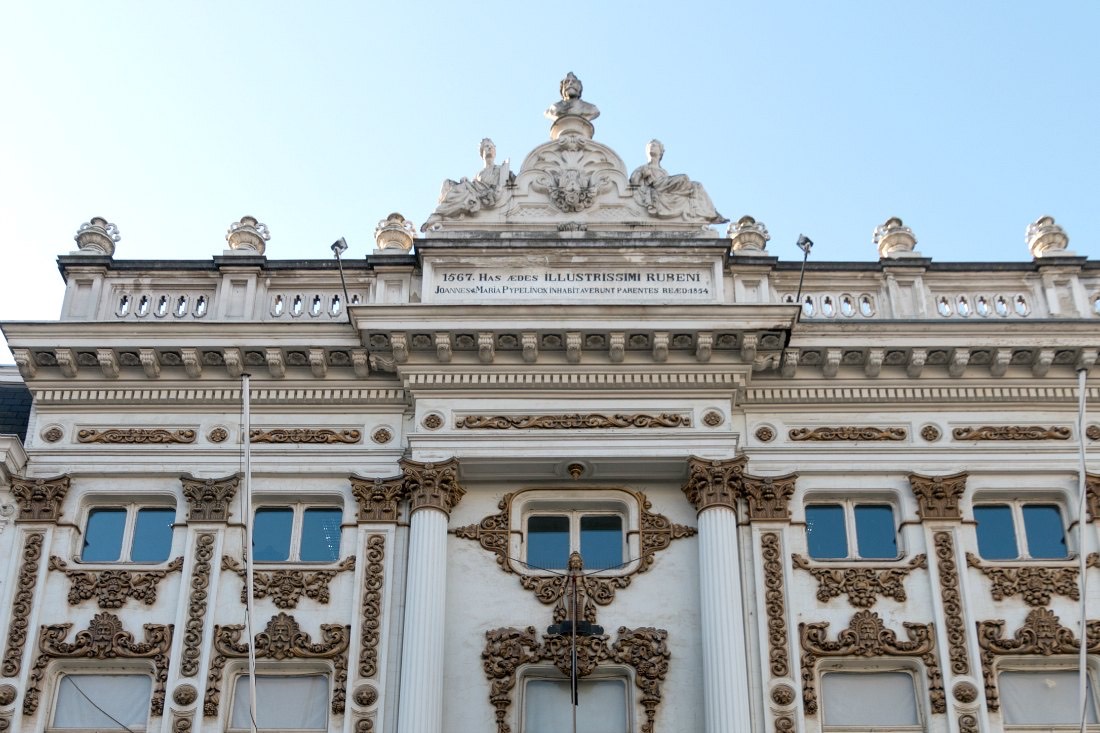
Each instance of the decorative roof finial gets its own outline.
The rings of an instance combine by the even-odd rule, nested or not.
[[[377,251],[395,251],[405,253],[409,252],[417,235],[414,224],[399,213],[393,212],[385,219],[380,221],[377,226],[375,232]]]
[[[1069,239],[1062,227],[1056,224],[1054,218],[1049,216],[1043,216],[1027,226],[1026,241],[1033,258],[1038,258],[1058,256],[1073,256],[1072,252],[1067,251]]]
[[[230,249],[244,253],[253,252],[260,255],[264,254],[266,243],[270,238],[270,234],[266,224],[260,223],[255,217],[245,215],[239,222],[231,224],[226,236]]]
[[[897,217],[891,217],[887,221],[875,228],[873,235],[873,243],[877,246],[880,258],[885,259],[893,259],[909,257],[920,257],[919,253],[914,250],[917,240],[910,228],[905,226],[902,220]]]
[[[729,225],[727,233],[731,240],[731,249],[734,254],[749,255],[766,255],[766,243],[770,240],[770,236],[764,223],[756,221],[752,216],[747,215],[742,217],[736,222]]]
[[[74,237],[81,253],[91,255],[105,255],[109,257],[113,256],[115,245],[120,239],[120,235],[116,225],[101,217],[93,217],[90,221],[82,224]]]

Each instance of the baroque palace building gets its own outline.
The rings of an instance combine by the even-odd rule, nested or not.
[[[1011,263],[936,263],[918,254],[914,234],[897,218],[875,229],[876,260],[805,265],[769,256],[765,226],[746,215],[727,228],[701,183],[661,168],[662,145],[654,140],[636,169],[592,135],[597,111],[570,74],[550,110],[551,134],[513,172],[485,139],[478,175],[447,182],[422,233],[397,213],[379,223],[375,252],[349,261],[267,259],[268,228],[250,216],[230,226],[227,250],[207,260],[116,260],[117,228],[99,217],[79,227],[76,251],[58,258],[67,289],[59,320],[2,324],[23,380],[34,397],[26,437],[0,436],[0,731],[249,731],[248,652],[255,652],[258,729],[358,733],[561,733],[601,733],[974,732],[1075,730],[1079,648],[1088,649],[1088,719],[1096,726],[1100,651],[1100,482],[1097,418],[1078,421],[1079,372],[1093,369],[1100,346],[1100,262],[1068,252],[1065,232],[1048,216],[1026,228],[1031,258]],[[254,627],[245,628],[250,570]],[[1089,402],[1100,400],[1095,381],[1084,381]],[[1092,472],[1080,478],[1082,440]]]

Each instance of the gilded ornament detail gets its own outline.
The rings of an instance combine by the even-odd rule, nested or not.
[[[355,556],[350,556],[331,569],[311,571],[299,569],[281,569],[269,571],[253,571],[253,598],[262,599],[270,596],[275,606],[283,609],[296,608],[300,600],[304,596],[325,605],[330,601],[329,584],[338,573],[354,569],[356,561]],[[246,576],[246,569],[231,556],[222,556],[221,569],[231,571],[243,580]],[[241,593],[241,603],[247,602],[247,586],[243,586]]]
[[[275,660],[298,659],[331,659],[334,666],[333,692],[330,708],[333,714],[343,714],[345,703],[350,626],[335,624],[320,624],[322,642],[314,644],[310,635],[302,631],[294,617],[281,612],[271,618],[264,630],[255,636],[255,657]],[[228,659],[248,657],[248,642],[241,643],[244,625],[214,626],[214,654],[210,665],[203,705],[204,717],[216,717],[220,706],[223,671]]]
[[[847,426],[837,427],[801,428],[789,429],[788,436],[792,441],[901,441],[906,439],[908,435],[906,428],[900,427],[879,428],[875,427]]]
[[[671,428],[691,426],[691,415],[668,413],[653,415],[640,413],[634,414],[616,414],[608,415],[591,413],[587,414],[571,414],[532,416],[495,416],[467,415],[456,420],[455,428],[482,429],[590,429],[613,428]]]
[[[987,704],[991,711],[999,711],[1000,705],[994,662],[997,655],[1030,655],[1051,656],[1057,654],[1077,654],[1081,643],[1074,635],[1073,630],[1060,625],[1059,618],[1050,609],[1036,608],[1029,612],[1025,621],[1010,640],[1003,637],[1005,624],[1003,620],[979,621],[977,626]],[[1100,621],[1088,620],[1086,628],[1086,647],[1089,654],[1100,653]]]
[[[362,433],[356,429],[345,429],[335,430],[324,428],[277,428],[273,429],[253,429],[250,433],[250,443],[285,444],[355,444],[360,442]]]
[[[835,641],[830,641],[827,637],[829,622],[799,623],[801,647],[803,651],[801,661],[804,707],[807,715],[816,714],[818,708],[815,667],[817,659],[827,657],[919,657],[926,670],[931,708],[934,713],[946,713],[946,697],[939,665],[935,650],[935,638],[932,624],[903,623],[909,641],[899,641],[895,631],[886,628],[880,617],[874,612],[863,610],[854,613],[848,628],[839,632]]]
[[[150,659],[154,668],[154,683],[151,701],[151,715],[162,716],[165,702],[169,660],[173,629],[172,625],[144,624],[144,642],[137,642],[133,634],[125,630],[120,619],[108,611],[94,616],[88,628],[75,634],[73,643],[63,641],[73,626],[69,623],[40,627],[38,644],[39,654],[29,675],[23,705],[23,714],[28,715],[34,714],[39,704],[42,685],[47,667],[52,659],[88,659],[105,660],[128,659]]]
[[[925,554],[915,555],[905,566],[893,567],[858,565],[847,566],[815,565],[802,555],[791,554],[794,567],[807,571],[818,581],[817,599],[826,604],[832,599],[846,594],[850,604],[857,608],[871,608],[876,602],[879,595],[900,602],[907,601],[903,580],[916,568],[927,569],[927,562]]]
[[[99,608],[114,609],[122,607],[127,598],[142,602],[147,606],[156,603],[158,583],[169,573],[181,571],[183,564],[183,556],[177,557],[162,569],[143,571],[119,570],[71,570],[63,559],[57,556],[51,556],[48,561],[48,570],[63,572],[70,581],[69,604],[75,606],[88,599],[96,598]]]
[[[158,428],[109,428],[104,430],[94,429],[80,429],[77,434],[77,442],[82,443],[127,444],[189,444],[195,442],[197,431],[193,429],[179,429],[175,430]]]
[[[959,427],[952,430],[953,439],[957,441],[1025,441],[1052,440],[1068,440],[1072,435],[1072,429],[1067,426],[982,426],[980,427]]]
[[[941,596],[943,601],[948,643],[948,652],[952,673],[956,675],[970,674],[970,663],[967,650],[966,633],[962,613],[963,605],[961,595],[961,587],[955,555],[954,542],[950,532],[940,531],[934,534],[934,544],[938,567]]]
[[[980,570],[991,582],[991,595],[994,600],[999,601],[1019,594],[1029,606],[1035,607],[1046,606],[1054,593],[1076,600],[1080,598],[1077,581],[1078,568],[1070,567],[1055,567],[1036,565],[1013,567],[1002,567],[985,564],[977,556],[968,552],[966,556],[968,566]]]
[[[5,653],[0,669],[4,677],[18,677],[22,668],[22,661],[24,649],[27,639],[28,619],[31,614],[37,582],[38,571],[45,533],[35,532],[27,535],[24,543],[16,593],[13,599]]]

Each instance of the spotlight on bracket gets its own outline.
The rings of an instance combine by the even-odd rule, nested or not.
[[[334,254],[335,257],[339,258],[348,248],[345,238],[341,237],[332,244],[330,248]]]
[[[796,244],[803,253],[808,256],[814,244],[812,240],[803,234],[800,234]]]

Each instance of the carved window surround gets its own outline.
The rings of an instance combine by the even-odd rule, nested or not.
[[[1076,565],[1058,564],[1019,563],[1010,565],[996,565],[985,563],[972,553],[966,552],[967,565],[982,572],[990,582],[990,592],[993,599],[999,601],[1019,594],[1030,607],[1042,607],[1049,603],[1053,594],[1058,594],[1076,601],[1080,598],[1077,580],[1078,572]],[[1096,552],[1086,558],[1087,567],[1098,566]]]
[[[791,555],[794,567],[810,573],[818,582],[817,600],[824,603],[845,594],[850,605],[857,608],[871,608],[880,596],[900,602],[907,601],[907,596],[903,581],[915,569],[927,569],[927,556],[920,553],[903,565],[878,565],[865,563],[844,565],[814,563],[802,555],[795,553]]]
[[[126,660],[149,660],[153,665],[154,683],[151,701],[151,715],[158,716],[163,715],[173,625],[144,624],[144,642],[137,642],[133,633],[125,630],[120,619],[108,611],[94,616],[87,629],[76,634],[72,643],[63,641],[73,626],[67,623],[40,627],[38,644],[39,653],[28,678],[23,704],[23,715],[35,714],[40,701],[41,689],[46,669],[52,660],[65,659]]]
[[[699,513],[712,506],[723,506],[736,510],[738,499],[746,499],[749,521],[790,521],[789,502],[795,491],[797,474],[793,473],[774,477],[752,475],[744,471],[749,458],[743,456],[729,460],[709,460],[691,456],[688,462],[688,478],[681,490]]]
[[[116,568],[79,570],[71,569],[61,557],[51,555],[48,562],[48,570],[64,572],[70,583],[68,601],[71,606],[79,605],[83,601],[96,597],[99,608],[112,609],[123,607],[127,597],[150,606],[156,602],[159,582],[169,573],[181,571],[183,564],[183,556],[177,557],[162,568],[143,570],[120,569]]]
[[[1037,655],[1047,657],[1055,655],[1078,655],[1081,642],[1074,635],[1073,630],[1060,625],[1060,620],[1050,609],[1036,608],[1029,612],[1024,623],[1014,634],[1012,638],[1004,638],[1005,621],[1001,620],[979,621],[977,627],[988,710],[997,711],[1000,707],[995,667],[996,657],[1001,656]],[[1100,653],[1100,620],[1088,620],[1086,627],[1086,640],[1087,652],[1091,654]]]
[[[629,628],[619,627],[617,640],[609,645],[609,635],[577,637],[578,676],[587,677],[602,663],[618,664],[633,668],[636,685],[642,694],[639,701],[645,712],[645,722],[641,727],[642,733],[655,733],[655,719],[661,700],[661,685],[668,672],[670,654],[667,643],[667,631],[651,627]],[[553,664],[567,679],[570,673],[572,649],[571,637],[562,635],[544,635],[540,641],[534,627],[523,628],[499,628],[486,632],[486,645],[482,655],[484,670],[490,682],[490,702],[496,710],[496,733],[512,733],[508,718],[518,674],[523,666],[544,663]]]
[[[327,604],[330,599],[329,584],[337,574],[355,569],[356,556],[350,556],[331,568],[312,570],[304,568],[284,568],[265,570],[255,569],[253,575],[253,597],[258,600],[270,596],[276,607],[284,609],[295,608],[303,595],[322,604]],[[225,554],[221,561],[221,569],[231,571],[243,580],[246,576],[246,569],[235,559]],[[243,585],[241,593],[241,603],[247,602],[247,586]]]
[[[188,522],[228,522],[230,504],[239,486],[241,475],[235,474],[222,478],[200,479],[188,474],[181,477],[184,495],[189,503]]]
[[[271,618],[263,632],[255,636],[255,654],[257,658],[277,660],[298,659],[318,659],[331,660],[334,670],[331,710],[334,714],[342,714],[345,708],[350,625],[320,624],[322,642],[314,644],[309,633],[304,633],[293,616],[281,612]],[[216,717],[219,711],[224,668],[229,659],[242,659],[248,657],[248,644],[240,641],[245,627],[241,625],[214,626],[214,654],[210,665],[203,705],[204,717]]]
[[[928,680],[928,691],[933,713],[946,713],[946,700],[942,676],[935,648],[934,624],[903,623],[909,641],[899,641],[896,632],[885,627],[881,618],[874,612],[864,610],[854,613],[848,628],[839,632],[835,641],[827,640],[829,622],[799,623],[799,632],[802,651],[801,664],[804,709],[807,715],[816,715],[818,708],[815,667],[819,659],[847,657],[857,659],[900,657],[918,658],[923,662]]]
[[[648,571],[654,563],[656,553],[667,548],[673,540],[696,535],[695,528],[673,523],[663,515],[650,512],[651,503],[643,493],[619,489],[596,492],[582,489],[553,491],[554,500],[566,502],[573,493],[583,496],[583,500],[612,500],[625,508],[624,526],[629,534],[636,531],[638,541],[629,543],[630,551],[636,554],[637,562],[627,564],[625,568],[584,576],[578,585],[580,597],[580,612],[585,620],[596,622],[597,606],[607,606],[614,600],[616,590],[628,587],[634,576]],[[522,587],[533,592],[541,603],[554,606],[554,621],[559,622],[566,618],[566,593],[569,579],[565,574],[539,575],[525,569],[517,569],[510,559],[520,555],[519,537],[523,534],[524,508],[550,494],[540,489],[527,489],[505,495],[498,504],[499,513],[483,518],[479,523],[456,528],[453,533],[460,538],[478,541],[482,548],[497,555],[497,563],[505,573],[518,575]]]

